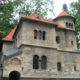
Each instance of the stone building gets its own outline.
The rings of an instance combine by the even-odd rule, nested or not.
[[[50,79],[54,80],[59,79],[73,79],[71,80],[79,79],[80,77],[80,52],[78,49],[77,51],[76,34],[74,23],[75,25],[75,19],[71,16],[65,12],[63,11],[52,21],[47,20],[40,16],[35,14],[29,16],[25,16],[20,19],[19,23],[6,37],[1,40],[3,41],[2,52],[3,69],[2,71],[4,79],[7,78],[12,78],[15,80],[16,80],[15,77],[18,76],[18,77],[21,76],[21,79],[24,80],[46,80]]]

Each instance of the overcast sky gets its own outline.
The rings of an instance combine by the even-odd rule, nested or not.
[[[52,17],[56,17],[62,10],[63,5],[64,3],[67,4],[68,8],[70,6],[68,5],[72,2],[79,1],[77,0],[54,0],[54,10],[55,16]],[[53,16],[51,15],[49,14],[49,16]]]

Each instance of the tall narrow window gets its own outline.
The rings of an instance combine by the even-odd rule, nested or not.
[[[34,30],[34,39],[37,39],[37,30]]]
[[[47,32],[43,31],[43,40],[45,40],[46,33]]]
[[[61,71],[61,63],[59,62],[58,61],[57,66],[58,71]]]
[[[40,31],[38,32],[39,36],[40,41],[41,40],[42,32]]]
[[[41,67],[42,69],[46,69],[47,67],[47,60],[46,56],[42,56],[41,59]]]
[[[74,64],[74,71],[76,71],[76,66]]]
[[[69,28],[71,28],[71,23],[69,23]]]
[[[59,44],[60,42],[60,37],[58,36],[56,36],[56,43]]]
[[[73,41],[71,41],[71,45],[73,45]]]
[[[71,28],[73,28],[73,24],[71,24]]]
[[[39,67],[39,56],[35,55],[33,57],[33,69],[38,69]]]
[[[67,22],[66,23],[66,27],[68,27],[69,26]]]

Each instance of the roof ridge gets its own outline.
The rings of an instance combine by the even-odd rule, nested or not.
[[[63,11],[57,16],[70,16],[67,12]]]

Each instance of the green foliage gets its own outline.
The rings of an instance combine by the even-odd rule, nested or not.
[[[70,9],[68,11],[71,16],[72,16],[76,19],[75,28],[77,32],[77,38],[78,47],[79,49],[80,43],[78,43],[79,42],[78,38],[78,34],[80,31],[80,2],[72,2],[70,5]]]
[[[7,2],[9,3],[5,3],[5,2],[1,4],[0,5],[0,40],[10,32],[13,27],[14,25],[15,27],[14,20],[16,22],[13,18],[12,14],[13,12],[13,3],[10,1]]]
[[[71,13],[70,14],[74,17],[76,18],[76,23],[75,24],[77,32],[79,32],[80,30],[80,3],[78,2],[74,2],[72,3],[71,4],[71,12],[70,10]]]
[[[4,2],[1,4],[0,5],[0,40],[10,32],[13,28],[14,27],[16,26],[18,22],[18,18],[16,18],[19,13],[20,12],[24,12],[25,16],[27,16],[31,14],[38,14],[38,15],[46,17],[48,12],[52,12],[53,14],[53,0],[48,0],[50,1],[46,0],[26,0],[28,1],[24,0],[8,0],[7,4],[6,2]]]
[[[48,12],[52,12],[53,14],[53,0],[31,0],[27,1],[23,0],[14,0],[13,2],[16,13],[19,13],[20,11],[25,12],[23,13],[27,16],[31,14],[38,14],[38,15],[46,17]]]

